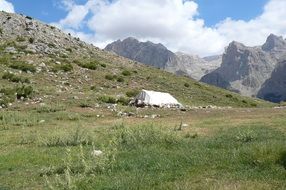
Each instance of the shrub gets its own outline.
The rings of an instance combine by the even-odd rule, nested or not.
[[[30,20],[34,19],[32,17],[28,16],[27,16],[25,18]]]
[[[189,86],[190,88],[190,84],[189,83],[185,83],[184,86],[188,88]]]
[[[124,76],[130,76],[131,74],[131,72],[127,70],[124,70],[124,72],[123,70],[121,74]]]
[[[104,68],[108,67],[107,66],[105,63],[101,63],[100,66]]]
[[[27,41],[26,40],[24,37],[20,36],[19,35],[16,39],[16,41],[21,42]]]
[[[104,103],[108,103],[113,104],[117,103],[116,99],[114,97],[108,96],[101,96],[100,98],[99,96],[99,101],[103,102]]]
[[[97,90],[97,87],[93,85],[93,86],[90,87],[90,90],[95,91]]]
[[[3,30],[4,29],[0,28],[0,34],[3,34]]]
[[[257,105],[258,104],[254,103],[249,104],[253,107],[257,107]]]
[[[16,95],[17,99],[26,98],[24,99],[29,98],[30,98],[33,92],[33,88],[30,86],[20,86],[22,87],[17,87],[16,90]]]
[[[92,70],[96,70],[97,68],[97,63],[95,62],[90,62],[88,63],[78,64],[80,67]]]
[[[32,72],[32,73],[36,72],[36,70],[35,66],[22,62],[15,62],[10,65],[8,66],[11,68],[23,71],[24,72]]]
[[[7,73],[9,72],[5,73],[2,77],[2,79],[8,80],[12,82],[19,83],[19,82],[24,83],[30,83],[29,79],[27,78],[22,78],[18,76],[14,75],[16,74],[11,73]]]
[[[29,39],[29,43],[33,44],[34,42],[34,38],[30,37]]]
[[[72,52],[72,49],[70,48],[66,48],[66,51],[71,52]]]
[[[226,94],[228,95],[225,95],[225,97],[230,98],[234,97],[230,94]]]
[[[286,151],[285,151],[281,153],[280,156],[280,157],[278,161],[284,168],[285,170],[286,168]]]
[[[139,92],[139,90],[133,89],[134,90],[130,90],[126,92],[126,96],[130,98],[133,97],[135,97]]]
[[[107,74],[106,76],[105,74],[105,79],[109,80],[113,80],[117,78],[117,77],[118,76],[114,75]]]
[[[129,105],[130,99],[129,98],[121,97],[117,100],[117,103],[125,106]]]
[[[247,104],[247,101],[246,100],[242,100],[242,103]]]
[[[73,70],[73,66],[69,63],[65,63],[67,64],[56,65],[51,69],[53,70],[51,71],[56,72],[60,71],[69,72]]]
[[[55,44],[51,43],[49,43],[48,46],[50,48],[55,48],[57,46]]]
[[[121,82],[120,83],[124,82],[124,78],[122,77],[118,77],[117,80],[117,82]]]

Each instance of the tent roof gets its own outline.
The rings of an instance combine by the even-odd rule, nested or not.
[[[137,95],[136,99],[142,101],[144,104],[149,105],[163,106],[174,105],[181,105],[173,96],[168,93],[159,92],[153,91],[143,90]]]

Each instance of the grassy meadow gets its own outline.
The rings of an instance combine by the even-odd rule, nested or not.
[[[286,189],[286,113],[284,109],[276,109],[268,108],[252,109],[242,108],[217,110],[213,109],[191,110],[184,112],[176,110],[152,109],[143,109],[135,110],[137,117],[118,117],[107,109],[75,108],[66,109],[58,105],[39,108],[26,108],[26,110],[14,110],[0,112],[0,190],[25,189],[30,190],[45,189],[166,189]],[[97,156],[92,154],[94,150],[102,150],[102,154]],[[153,115],[160,115],[155,118],[150,117]]]

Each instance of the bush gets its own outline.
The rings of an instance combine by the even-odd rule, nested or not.
[[[102,63],[99,65],[104,68],[108,67],[107,66],[106,64]]]
[[[27,16],[25,18],[30,20],[34,19],[32,17],[28,16]]]
[[[29,98],[31,97],[33,92],[33,88],[30,86],[20,86],[22,87],[17,87],[16,90],[16,95],[17,99],[18,99],[25,98],[23,99]]]
[[[108,103],[113,104],[117,103],[116,99],[114,97],[108,96],[101,96],[100,98],[99,96],[99,101],[103,102],[104,103]]]
[[[225,97],[230,98],[234,97],[230,94],[226,94],[228,95],[225,95]]]
[[[35,66],[22,62],[16,62],[12,63],[9,67],[15,69],[20,70],[24,72],[32,72],[32,73],[36,72],[36,70]]]
[[[0,28],[0,34],[3,34],[3,30],[4,29]]]
[[[139,94],[139,90],[138,90],[132,89],[134,90],[130,90],[126,92],[126,96],[130,98],[133,97],[134,97]]]
[[[190,84],[189,83],[185,83],[184,86],[188,88],[189,86],[190,88]]]
[[[117,82],[121,82],[120,83],[124,82],[124,78],[122,77],[118,77],[117,80]]]
[[[97,68],[97,63],[95,62],[90,62],[88,63],[78,64],[80,67],[92,70],[96,70]]]
[[[129,98],[121,97],[117,100],[117,103],[125,106],[129,105],[130,99]]]
[[[64,71],[65,72],[69,72],[73,70],[73,66],[69,63],[65,64],[57,65],[55,65],[52,69],[53,72]]]
[[[130,76],[131,74],[131,72],[127,70],[124,70],[124,72],[123,70],[121,74],[124,76]]]
[[[21,42],[27,41],[26,40],[24,37],[20,36],[19,35],[16,39],[16,41]]]
[[[280,157],[278,161],[284,168],[285,170],[286,168],[286,151],[285,151],[281,153],[280,156]]]
[[[5,73],[2,77],[2,79],[8,80],[12,82],[19,83],[19,82],[24,83],[30,83],[29,79],[27,78],[22,78],[18,76],[14,75],[16,74],[10,73]]]
[[[66,48],[66,51],[71,52],[72,52],[72,49],[70,48]]]
[[[117,77],[118,76],[114,75],[107,74],[106,76],[105,74],[105,79],[109,80],[113,80],[117,78]]]
[[[97,87],[93,85],[93,86],[90,87],[90,90],[95,91],[97,90]]]
[[[29,43],[33,44],[34,42],[34,38],[30,37],[32,38],[29,38]]]

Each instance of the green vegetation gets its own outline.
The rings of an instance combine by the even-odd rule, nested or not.
[[[12,73],[6,72],[8,73],[5,73],[2,77],[2,79],[4,79],[8,80],[12,82],[19,83],[30,83],[30,80],[28,78],[24,78],[16,75]]]
[[[18,36],[16,39],[17,42],[25,42],[26,40],[26,38],[21,36]]]
[[[109,80],[113,80],[117,78],[117,77],[118,76],[114,75],[107,74],[106,76],[105,74],[105,79]]]
[[[63,64],[55,65],[52,67],[52,72],[57,72],[61,71],[66,72],[70,72],[74,69],[73,68],[72,64],[68,63]]]
[[[24,72],[32,72],[32,73],[36,72],[36,70],[35,66],[32,65],[24,62],[13,62],[13,63],[9,65],[9,67],[15,69],[20,70]]]
[[[99,101],[100,101],[104,103],[108,103],[113,104],[117,103],[117,101],[114,97],[110,96],[101,96],[99,97]]]
[[[127,70],[123,70],[121,74],[124,76],[131,76],[131,72]]]
[[[108,117],[97,118],[94,112],[78,112],[78,120],[71,120],[70,115],[75,113],[62,110],[56,112],[40,112],[33,110],[26,112],[13,111],[1,112],[0,117],[0,162],[0,183],[2,189],[143,189],[234,189],[285,189],[286,185],[286,155],[285,145],[286,132],[284,124],[286,122],[285,111],[276,109],[256,109],[246,112],[247,109],[240,109],[228,110],[223,113],[219,110],[208,113],[204,111],[179,113],[175,111],[158,110],[152,110],[153,114],[160,114],[162,118],[153,120],[137,118],[135,122],[132,118],[124,120],[124,123]],[[174,130],[180,124],[182,120],[192,126]],[[94,150],[100,150],[103,154],[97,154]],[[138,113],[144,114],[144,109]],[[94,126],[95,119],[98,124]],[[264,117],[267,112],[268,117]]]
[[[126,96],[132,98],[130,97],[134,97],[138,95],[139,94],[139,90],[133,89],[134,90],[130,90],[126,92]]]
[[[29,39],[29,43],[33,44],[34,42],[34,38],[30,37]]]
[[[94,61],[92,62],[85,63],[79,64],[78,64],[80,67],[85,68],[92,70],[96,70],[98,66],[98,63]]]

